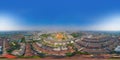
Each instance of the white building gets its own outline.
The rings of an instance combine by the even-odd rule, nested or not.
[[[120,46],[117,46],[114,51],[119,52],[120,52]]]

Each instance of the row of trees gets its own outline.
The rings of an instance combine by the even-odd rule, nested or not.
[[[80,33],[72,33],[71,35],[75,38],[80,37],[83,35]]]

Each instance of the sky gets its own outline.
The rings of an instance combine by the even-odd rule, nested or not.
[[[71,29],[86,30],[120,30],[119,24],[120,22],[120,17],[119,19],[120,13],[120,5],[119,0],[0,0],[0,30],[22,30],[47,29],[61,30],[64,29],[73,30]]]

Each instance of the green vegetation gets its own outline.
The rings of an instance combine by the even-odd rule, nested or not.
[[[75,53],[68,52],[69,53],[66,53],[67,58],[68,57],[71,57],[75,55]]]
[[[18,58],[41,58],[38,56],[18,56]]]
[[[77,51],[76,54],[78,54],[89,55],[89,54],[90,53],[86,52]]]
[[[69,43],[69,44],[66,45],[68,46],[72,46],[73,48],[74,44],[73,43]]]
[[[36,56],[32,56],[32,58],[40,58],[42,57]]]
[[[43,34],[39,36],[43,37],[48,38],[46,37],[50,36],[50,34]]]
[[[7,50],[8,53],[13,53],[11,52],[17,49],[20,49],[20,45],[16,42],[11,42],[10,47],[12,48],[8,49]],[[13,43],[15,44],[12,44]]]
[[[79,37],[83,34],[79,33],[72,33],[71,35],[75,38]]]
[[[25,38],[24,36],[22,39],[21,37],[21,42],[26,43]]]

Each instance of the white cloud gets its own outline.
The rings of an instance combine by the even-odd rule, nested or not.
[[[0,14],[0,31],[13,30],[17,30],[18,29],[17,26],[18,28],[18,23],[16,19],[13,17],[7,14]]]
[[[120,30],[120,14],[113,14],[99,18],[101,19],[98,19],[102,21],[98,23],[97,22],[94,26],[94,24],[91,26],[73,26],[75,25],[67,26],[23,26],[20,24],[18,23],[21,23],[17,21],[21,18],[16,18],[13,16],[2,14],[0,16],[0,31],[4,31],[15,30],[39,30],[54,31],[60,31],[69,30],[73,31],[84,30],[102,30],[106,31],[104,30],[109,31],[116,31]]]
[[[89,27],[91,31],[92,30],[98,30],[111,31],[119,31],[120,29],[120,14],[111,14],[113,15],[106,16],[103,18],[99,18],[103,21],[101,22]]]

